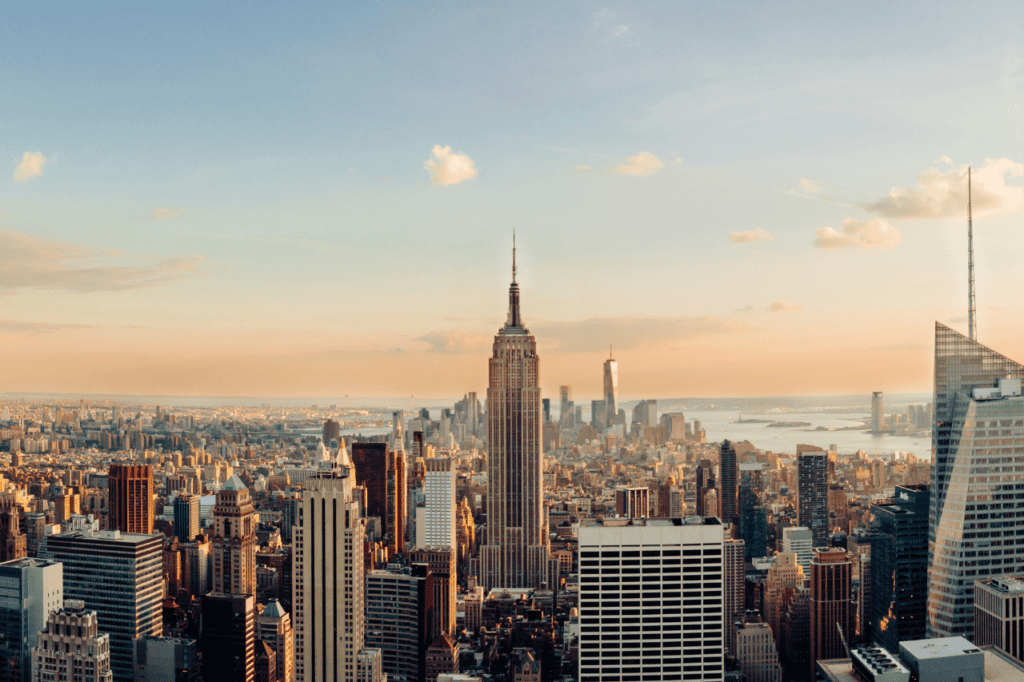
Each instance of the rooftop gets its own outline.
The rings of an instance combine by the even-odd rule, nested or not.
[[[978,654],[982,653],[978,647],[963,637],[946,637],[906,641],[900,643],[901,652],[905,650],[919,660],[952,657],[967,654]]]

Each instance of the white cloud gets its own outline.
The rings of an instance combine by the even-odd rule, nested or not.
[[[18,182],[23,183],[35,177],[42,175],[46,159],[42,153],[36,152],[25,152],[21,161],[16,168],[14,174],[14,179]]]
[[[923,219],[932,218],[965,218],[967,213],[967,197],[968,166],[962,165],[944,171],[936,167],[928,168],[919,175],[916,188],[894,187],[887,196],[864,205],[865,209],[889,218]],[[972,201],[974,214],[978,217],[989,217],[1003,215],[1019,211],[1024,207],[1024,188],[1007,185],[1007,178],[1018,178],[1024,175],[1024,165],[1005,158],[986,160],[972,172]],[[937,161],[951,166],[953,161],[944,155]]]
[[[424,342],[430,345],[430,352],[447,354],[480,352],[486,349],[488,344],[491,339],[483,334],[461,331],[442,331],[438,332],[432,332],[416,338],[415,340]]]
[[[781,300],[776,300],[767,308],[771,312],[789,312],[802,310],[802,306],[798,304]]]
[[[620,164],[616,169],[616,172],[621,175],[648,176],[654,174],[659,170],[664,167],[664,163],[650,152],[640,152],[636,155],[628,158],[624,164]]]
[[[452,153],[450,146],[441,147],[440,145],[435,145],[432,151],[433,158],[425,162],[424,167],[430,175],[432,183],[436,186],[457,184],[474,177],[477,173],[473,161],[468,156],[458,153]]]
[[[805,190],[812,193],[816,193],[819,192],[820,188],[817,184],[803,177],[800,181],[800,186]]]
[[[756,228],[754,230],[730,233],[729,242],[736,244],[741,244],[762,241],[768,241],[772,240],[771,235],[761,228]]]
[[[894,248],[902,241],[902,233],[883,219],[873,219],[865,222],[847,218],[842,223],[842,233],[831,227],[817,228],[814,246],[828,250],[847,248],[882,249]]]
[[[630,30],[628,25],[620,24],[614,28],[610,34],[609,38],[615,38],[619,37],[623,35]]]

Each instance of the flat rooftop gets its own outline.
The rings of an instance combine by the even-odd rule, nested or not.
[[[901,642],[900,646],[919,660],[953,657],[968,654],[975,654],[982,653],[981,649],[963,637],[946,637],[941,638],[914,640]]]

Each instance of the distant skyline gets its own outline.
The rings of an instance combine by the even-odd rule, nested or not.
[[[881,2],[841,7],[744,3],[509,3],[493,4],[349,3],[340,8],[182,3],[167,7],[54,5],[12,7],[0,24],[2,152],[10,175],[0,177],[0,337],[5,352],[2,391],[218,396],[455,395],[486,390],[489,347],[504,319],[515,228],[523,318],[537,339],[543,396],[568,383],[581,399],[599,398],[609,341],[614,345],[623,400],[662,396],[765,396],[931,392],[934,320],[967,332],[966,167],[973,166],[979,342],[1006,356],[1024,357],[1020,219],[1024,203],[1024,30],[1009,2],[970,9],[942,2],[917,15]]]

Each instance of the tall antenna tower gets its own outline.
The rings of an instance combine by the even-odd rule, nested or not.
[[[973,233],[971,199],[971,169],[969,165],[968,172],[968,250],[969,260],[968,264],[969,272],[969,311],[968,315],[969,335],[970,340],[977,341],[975,288],[974,265],[973,242]]]

